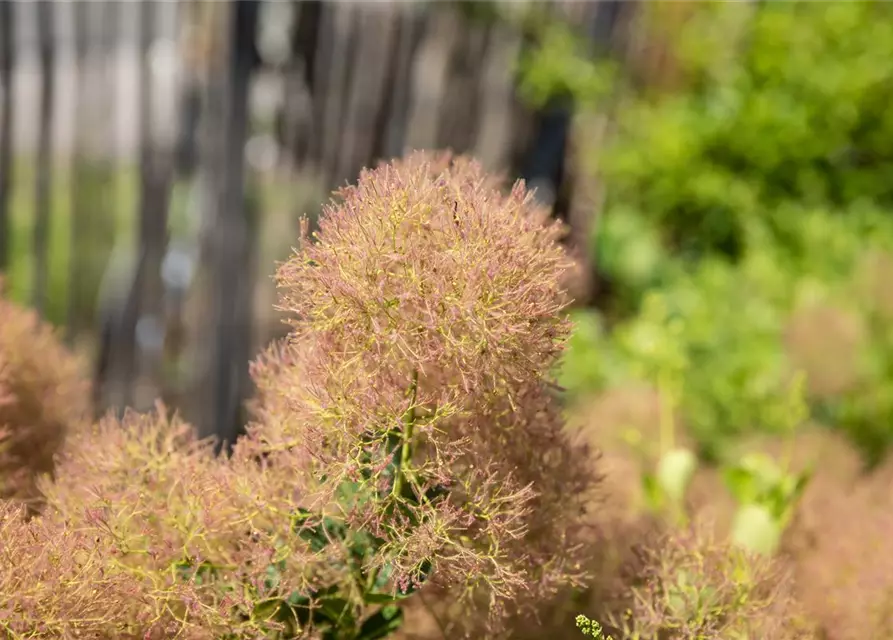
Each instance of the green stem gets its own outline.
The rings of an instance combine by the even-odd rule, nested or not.
[[[675,398],[668,380],[669,376],[665,372],[661,372],[659,377],[658,390],[660,418],[659,422],[660,434],[660,443],[661,455],[666,454],[674,445],[674,433],[675,429],[674,420]]]
[[[380,570],[376,568],[367,576],[367,580],[364,586],[364,596],[372,593],[379,575]]]
[[[414,429],[416,418],[416,406],[418,386],[418,371],[413,371],[412,381],[409,392],[410,398],[410,407],[406,413],[405,428],[402,435],[402,440],[400,460],[397,476],[394,483],[392,494],[400,497],[402,490],[405,478],[406,469],[409,463],[412,451],[412,442],[414,435]]]
[[[406,470],[412,453],[411,449],[416,419],[416,407],[418,384],[418,372],[414,370],[409,391],[410,405],[406,413],[405,427],[401,436],[401,443],[400,461],[392,490],[391,495],[399,498],[401,494],[405,480]],[[379,574],[379,570],[375,569],[368,576],[364,588],[366,594],[371,593]]]

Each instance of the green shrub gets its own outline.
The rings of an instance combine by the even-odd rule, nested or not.
[[[667,367],[671,367],[674,381],[679,387],[678,401],[681,418],[704,457],[718,460],[728,438],[755,428],[772,431],[778,429],[777,410],[784,397],[784,381],[787,371],[782,346],[783,316],[740,271],[722,262],[704,262],[695,273],[646,295],[639,314],[616,325],[612,333],[595,341],[590,327],[584,325],[584,333],[573,335],[564,365],[562,380],[566,386],[580,393],[586,389],[597,390],[604,384],[621,384],[631,381],[646,381],[658,387]],[[741,313],[742,298],[749,307],[746,316]]]
[[[561,382],[577,397],[633,380],[658,385],[658,373],[668,358],[681,358],[683,366],[679,406],[680,416],[704,459],[718,461],[733,438],[755,431],[778,432],[788,382],[801,366],[807,369],[810,409],[812,416],[847,433],[870,466],[879,463],[893,442],[893,432],[888,427],[893,409],[893,351],[889,328],[892,294],[884,284],[893,270],[888,256],[893,255],[893,224],[884,210],[854,207],[845,217],[822,210],[802,211],[797,250],[767,234],[736,264],[711,256],[687,266],[665,270],[662,282],[645,289],[632,315],[614,320],[608,331],[605,319],[591,312],[578,312],[574,317],[577,326],[561,365]],[[821,390],[833,370],[841,374],[838,383]]]
[[[735,38],[716,34],[730,24],[717,14],[728,13],[747,20],[738,7],[703,5],[680,33],[671,35],[677,60],[690,81],[686,89],[658,100],[643,100],[626,106],[618,113],[619,136],[599,165],[610,188],[610,200],[656,221],[673,247],[696,254],[715,251],[738,258],[746,247],[748,228],[759,223],[783,237],[799,226],[799,211],[785,209],[786,202],[845,211],[853,204],[870,201],[883,206],[892,204],[888,180],[893,121],[887,108],[893,85],[893,72],[882,61],[893,54],[893,13],[884,3],[769,3],[755,9],[742,44],[732,55],[717,55],[717,46],[728,48]]]
[[[868,329],[857,383],[834,397],[812,397],[814,413],[850,434],[870,465],[879,462],[893,438],[887,426],[893,415],[893,371],[886,316],[879,320],[871,296],[854,303],[851,289],[864,253],[893,250],[889,183],[893,121],[886,107],[893,87],[890,66],[883,63],[893,48],[893,15],[888,5],[873,3],[774,3],[753,6],[692,4],[685,25],[661,20],[661,4],[640,8],[648,19],[638,25],[665,43],[682,81],[675,91],[657,93],[634,82],[636,60],[625,66],[593,59],[569,25],[546,24],[537,50],[523,60],[524,95],[539,104],[556,95],[573,95],[582,108],[601,108],[612,84],[621,106],[614,110],[617,129],[607,145],[596,150],[598,179],[607,185],[607,201],[599,216],[591,249],[609,294],[604,322],[581,315],[562,370],[563,384],[578,396],[625,379],[649,379],[648,362],[675,340],[688,362],[679,409],[703,456],[717,460],[729,438],[755,429],[772,431],[784,384],[794,368],[785,351],[785,334],[792,312],[819,302],[852,307]],[[655,316],[653,302],[665,310]]]

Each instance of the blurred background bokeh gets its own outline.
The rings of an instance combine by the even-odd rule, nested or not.
[[[526,39],[521,5],[496,7],[483,3],[242,1],[238,2],[149,1],[13,2],[0,2],[0,84],[3,116],[0,125],[0,266],[8,296],[34,308],[64,330],[71,344],[90,354],[98,415],[112,407],[150,408],[157,396],[185,412],[205,433],[232,439],[241,427],[243,400],[250,392],[246,366],[253,353],[285,330],[272,308],[275,297],[271,275],[296,241],[299,214],[315,218],[331,190],[356,178],[361,168],[416,148],[447,148],[470,153],[511,178],[524,174],[541,182],[546,196],[560,184],[569,109],[532,108],[517,95],[517,59]],[[592,16],[595,5],[550,6],[547,11]]]
[[[204,433],[232,440],[242,428],[250,358],[287,329],[276,312],[273,273],[297,239],[299,215],[315,219],[332,189],[355,179],[362,168],[412,149],[449,149],[474,155],[489,169],[526,181],[570,228],[567,244],[578,263],[567,282],[575,297],[577,329],[559,374],[570,399],[583,407],[620,389],[672,389],[681,421],[703,460],[721,462],[743,437],[786,430],[792,380],[804,372],[808,419],[844,434],[869,466],[880,463],[893,436],[893,292],[887,282],[893,244],[893,114],[890,110],[893,10],[885,3],[512,2],[128,1],[5,1],[0,2],[0,266],[10,298],[35,308],[92,360],[96,413],[124,405],[147,410],[158,396],[184,413]]]

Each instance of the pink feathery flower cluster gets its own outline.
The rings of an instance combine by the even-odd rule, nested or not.
[[[872,473],[860,476],[854,483],[826,482],[810,488],[804,497],[800,512],[788,537],[787,551],[793,558],[797,581],[798,595],[827,637],[836,640],[850,640],[893,637],[893,492],[893,459]]]
[[[60,343],[52,326],[42,321],[34,311],[19,306],[0,296],[0,497],[27,503],[31,512],[38,510],[42,499],[36,488],[37,477],[43,474],[53,474],[53,457],[62,447],[68,432],[75,430],[84,423],[90,413],[83,363]],[[0,295],[3,288],[0,280]]]
[[[626,578],[630,586],[625,614],[607,616],[616,633],[615,637],[629,640],[643,638],[697,638],[707,640],[724,640],[728,638],[771,638],[775,640],[807,640],[815,638],[814,628],[796,601],[788,572],[776,559],[753,555],[728,541],[717,540],[706,522],[698,521],[688,526],[661,531],[662,527],[647,532]]]
[[[400,626],[402,603],[424,588],[487,611],[476,633],[494,637],[504,616],[583,580],[589,523],[585,507],[598,480],[589,451],[567,435],[550,375],[571,327],[563,311],[568,301],[559,283],[568,261],[558,241],[562,232],[519,183],[507,195],[473,160],[420,153],[364,173],[326,208],[315,238],[303,231],[299,250],[279,269],[280,307],[290,313],[293,333],[252,364],[259,392],[252,405],[254,421],[229,456],[216,456],[210,442],[198,441],[192,428],[159,408],[154,414],[105,420],[71,438],[58,461],[57,481],[40,484],[48,502],[42,516],[25,521],[11,503],[0,514],[0,618],[12,637],[131,638],[384,637]]]
[[[298,252],[279,269],[280,308],[289,313],[294,330],[287,345],[280,345],[256,371],[264,415],[252,434],[272,452],[287,451],[308,470],[305,500],[319,510],[338,505],[338,515],[349,529],[368,531],[379,541],[378,551],[365,559],[368,571],[386,571],[397,590],[427,579],[466,594],[487,592],[494,611],[532,595],[536,599],[581,577],[579,557],[585,524],[582,514],[596,480],[588,451],[568,438],[550,376],[570,331],[560,279],[570,263],[558,241],[564,231],[519,183],[505,196],[477,162],[461,157],[420,153],[362,174],[357,185],[345,188],[325,211],[314,239],[304,236]],[[347,485],[354,494],[348,502],[339,497]]]

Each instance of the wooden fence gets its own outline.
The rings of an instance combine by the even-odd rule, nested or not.
[[[267,1],[207,2],[0,0],[0,271],[7,271],[14,294],[66,327],[70,340],[94,354],[97,409],[126,405],[144,409],[159,395],[182,409],[203,432],[233,440],[244,420],[242,401],[250,391],[246,362],[277,330],[271,306],[273,262],[286,257],[297,214],[309,212],[330,188],[354,179],[361,168],[410,149],[450,148],[477,156],[488,168],[527,178],[578,229],[577,244],[588,234],[598,190],[571,178],[572,107],[564,103],[533,111],[517,96],[516,63],[527,42],[520,28],[487,12],[488,3]],[[551,8],[583,26],[596,49],[616,47],[636,11],[636,2],[553,2]]]

